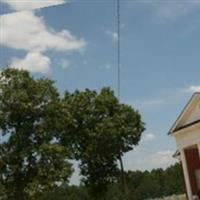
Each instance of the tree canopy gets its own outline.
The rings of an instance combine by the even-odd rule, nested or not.
[[[83,92],[77,91],[73,93],[66,92],[64,100],[74,121],[71,133],[64,134],[62,138],[63,144],[68,143],[69,137],[73,140],[71,147],[75,159],[80,160],[80,166],[81,174],[84,178],[83,181],[91,190],[96,199],[98,198],[107,191],[107,185],[115,181],[117,176],[119,173],[117,161],[125,153],[133,149],[133,147],[137,145],[144,130],[144,123],[142,122],[140,114],[129,105],[121,104],[115,96],[113,91],[109,88],[103,88],[99,93],[87,89]]]
[[[0,78],[0,128],[5,140],[0,142],[0,182],[2,185],[5,196],[9,199],[21,200],[28,199],[36,199],[43,193],[51,188],[54,188],[57,184],[68,180],[72,172],[71,164],[66,161],[69,155],[69,150],[65,147],[58,143],[58,135],[63,129],[63,124],[70,123],[66,119],[67,114],[64,109],[57,90],[54,86],[52,81],[44,78],[35,80],[28,72],[11,69],[7,69],[1,73]]]
[[[26,71],[8,68],[0,74],[0,132],[3,136],[3,140],[0,144],[0,192],[9,199],[22,200],[31,200],[36,199],[42,194],[51,189],[67,183],[73,171],[72,166],[69,162],[69,158],[80,161],[80,172],[82,176],[82,181],[88,189],[91,196],[95,199],[99,199],[105,196],[109,185],[116,182],[119,177],[118,161],[127,152],[133,149],[138,143],[144,130],[144,124],[138,111],[128,105],[120,103],[110,88],[106,87],[99,92],[87,89],[83,91],[66,92],[64,96],[60,95],[52,80],[45,78],[36,79]]]

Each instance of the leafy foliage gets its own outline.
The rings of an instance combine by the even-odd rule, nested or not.
[[[103,88],[99,93],[86,89],[84,92],[76,91],[72,94],[66,93],[64,101],[68,107],[74,121],[73,127],[71,129],[71,134],[68,133],[64,134],[62,140],[63,144],[68,143],[69,137],[73,141],[70,147],[74,153],[74,158],[81,161],[80,167],[82,176],[84,177],[83,181],[89,188],[92,195],[95,199],[101,198],[107,190],[107,185],[110,183],[115,182],[118,171],[117,160],[125,153],[133,149],[133,146],[137,145],[144,130],[144,123],[142,122],[140,114],[131,107],[124,104],[120,104],[118,100],[114,95],[110,88]]]
[[[146,171],[142,172],[138,171],[132,172],[131,171],[127,172],[129,191],[134,195],[135,199],[140,200],[152,198],[158,198],[172,195],[177,194],[182,194],[184,193],[184,189],[183,178],[181,168],[179,164],[178,163],[173,166],[168,167],[166,170],[160,169],[155,169],[150,172]]]
[[[0,144],[0,198],[20,200],[32,200],[37,199],[47,191],[57,188],[61,185],[68,183],[69,178],[72,173],[72,165],[66,160],[73,159],[80,161],[80,169],[83,181],[87,188],[91,197],[98,199],[105,197],[108,187],[111,183],[117,184],[117,179],[119,175],[118,160],[127,152],[133,149],[138,143],[144,130],[144,124],[139,113],[130,106],[120,103],[110,88],[103,88],[99,93],[86,89],[84,92],[76,91],[72,93],[66,92],[65,96],[62,98],[51,80],[45,78],[35,79],[26,71],[13,69],[6,69],[0,75],[0,134],[2,134],[4,139]]]
[[[63,124],[68,122],[70,120],[66,120],[66,116],[68,116],[59,98],[59,94],[54,86],[52,81],[48,79],[33,79],[28,72],[11,69],[7,69],[1,73],[0,78],[0,130],[4,137],[4,141],[0,145],[0,183],[2,184],[3,192],[8,199],[22,200],[27,199],[37,199],[38,196],[44,192],[56,186],[58,182],[66,182],[72,173],[71,165],[65,160],[69,157],[69,152],[66,147],[60,145],[58,141],[58,136],[63,129]]]
[[[86,188],[82,186],[78,187],[79,186],[70,186],[64,185],[60,187],[46,193],[38,200],[91,200],[91,198],[89,196]]]

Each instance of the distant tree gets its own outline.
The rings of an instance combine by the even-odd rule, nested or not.
[[[178,163],[175,164],[175,165],[168,167],[165,171],[165,175],[164,173],[165,178],[164,185],[164,194],[165,196],[169,196],[175,194],[183,194],[185,192],[183,176],[183,172],[180,164]]]
[[[183,194],[184,192],[183,188],[183,183],[179,163],[169,167],[165,170],[161,169],[154,169],[151,171],[129,171],[126,173],[129,191],[128,194],[123,194],[120,189],[120,184],[116,182],[108,185],[108,190],[105,196],[100,198],[102,200],[133,200],[156,199],[160,199],[166,196],[170,196],[176,194]],[[42,196],[43,197],[37,200],[55,200],[53,199],[60,200],[89,200],[93,199],[88,193],[88,189],[84,186],[74,186],[63,185],[53,190],[48,192]]]
[[[70,112],[74,121],[71,129],[71,135],[66,128],[67,133],[63,134],[62,141],[64,145],[68,145],[68,140],[73,141],[70,147],[74,154],[74,158],[81,161],[80,164],[81,175],[84,177],[83,181],[89,189],[94,199],[101,199],[107,191],[107,186],[111,183],[116,181],[116,177],[119,173],[117,161],[127,152],[133,149],[138,143],[144,130],[144,123],[142,122],[140,114],[129,105],[121,104],[115,96],[113,91],[108,88],[103,88],[99,93],[87,89],[83,92],[77,91],[73,93],[66,93],[64,101]]]
[[[154,196],[153,197],[151,193],[151,198],[156,198],[164,196],[163,189],[165,185],[165,173],[163,169],[159,168],[157,169],[153,169],[151,172],[150,177],[151,175],[152,183],[153,181],[155,185],[154,194],[153,192]]]
[[[129,191],[135,199],[138,199],[138,195],[139,197],[140,195],[138,191],[138,189],[143,182],[144,172],[138,170],[136,171],[128,171],[127,174],[127,178]]]
[[[37,199],[43,193],[63,182],[67,182],[72,172],[71,164],[66,161],[69,156],[69,152],[67,148],[59,144],[59,135],[63,130],[63,123],[66,126],[71,123],[70,115],[60,99],[59,94],[52,81],[44,78],[40,79],[34,79],[27,71],[11,69],[5,69],[0,75],[0,134],[3,134],[3,141],[0,142],[0,193],[0,199],[4,197],[10,200],[28,200]]]
[[[139,200],[148,199],[159,198],[176,194],[183,194],[184,192],[184,186],[182,174],[180,164],[176,164],[172,166],[171,166],[164,170],[162,169],[154,169],[151,171],[143,171],[145,172],[138,171],[128,171],[127,173],[128,185],[130,193],[134,195],[135,199]]]
[[[89,196],[86,188],[82,186],[69,186],[65,184],[59,187],[54,189],[54,190],[47,192],[38,199],[39,200],[91,200],[91,198]]]

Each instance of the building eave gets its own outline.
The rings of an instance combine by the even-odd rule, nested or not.
[[[179,123],[180,122],[182,118],[188,110],[191,105],[196,98],[199,97],[200,97],[200,92],[197,92],[193,94],[189,101],[184,108],[177,119],[176,120],[170,129],[168,133],[168,135],[173,135],[176,131],[177,133],[177,130],[185,128],[189,126],[193,125],[193,123],[187,125],[181,126],[183,127],[176,128]],[[198,122],[193,122],[196,123]]]

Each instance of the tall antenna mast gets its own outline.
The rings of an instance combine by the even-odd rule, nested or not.
[[[117,76],[117,84],[118,98],[120,102],[121,92],[121,53],[120,49],[121,47],[121,43],[120,38],[121,40],[120,29],[120,22],[121,24],[120,17],[120,0],[117,0],[117,66],[118,70],[116,71],[118,71]]]

